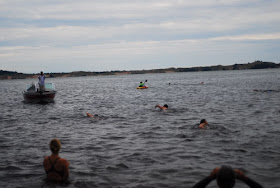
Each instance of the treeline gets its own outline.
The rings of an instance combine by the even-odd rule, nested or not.
[[[203,67],[184,68],[177,68],[176,72],[184,72],[201,71],[211,71],[228,70],[237,70],[254,69],[259,69],[276,68],[280,68],[280,63],[277,64],[272,62],[268,62],[256,61],[252,63],[242,64],[237,64],[225,66],[220,65]]]
[[[201,67],[183,68],[173,68],[159,69],[145,70],[123,71],[111,71],[95,72],[79,71],[67,73],[46,73],[44,74],[48,77],[74,77],[89,76],[108,75],[129,74],[136,74],[157,73],[182,72],[187,72],[208,71],[212,71],[231,70],[235,70],[256,69],[279,68],[280,68],[280,63],[266,62],[260,61],[256,61],[252,63],[242,64],[237,64],[224,66],[220,65],[210,66]],[[15,72],[0,70],[0,80],[13,79],[18,79],[37,78],[38,74],[27,74]]]

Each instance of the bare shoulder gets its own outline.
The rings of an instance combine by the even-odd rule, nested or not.
[[[69,163],[66,159],[62,158],[60,158],[59,161],[61,164],[68,166],[69,164]]]
[[[49,160],[49,156],[45,156],[44,159],[44,163]]]
[[[45,169],[49,166],[49,161],[48,163],[49,160],[47,155],[46,157],[44,157],[43,165]]]

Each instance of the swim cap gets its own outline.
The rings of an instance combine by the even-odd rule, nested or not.
[[[233,188],[235,184],[235,174],[233,170],[230,166],[222,166],[217,174],[216,180],[219,187],[224,188]]]
[[[200,124],[203,123],[207,122],[205,121],[207,120],[203,119],[200,121]]]

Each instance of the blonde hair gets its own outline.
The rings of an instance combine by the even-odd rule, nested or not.
[[[50,151],[51,149],[52,153],[56,153],[55,154],[59,152],[61,147],[61,141],[60,143],[59,139],[52,139],[50,143]]]

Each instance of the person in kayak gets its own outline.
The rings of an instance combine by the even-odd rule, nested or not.
[[[210,175],[194,185],[192,188],[205,188],[212,180],[216,179],[217,184],[219,188],[233,188],[235,184],[235,179],[239,180],[243,182],[251,188],[263,188],[263,186],[246,176],[245,175],[241,170],[237,169],[233,170],[230,166],[222,166],[221,168],[217,168],[213,169]]]
[[[168,105],[166,104],[162,105],[164,106],[156,105],[155,108],[159,107],[157,108],[159,108],[163,110],[164,110],[168,109]]]
[[[202,129],[206,129],[207,128],[206,125],[208,125],[208,121],[207,123],[206,119],[202,119],[200,122],[199,128]]]
[[[145,83],[144,83],[141,81],[139,85],[139,87],[145,87]]]
[[[66,159],[62,158],[59,157],[59,153],[61,146],[61,142],[57,139],[52,139],[50,143],[50,149],[52,153],[50,156],[46,156],[43,163],[45,171],[47,175],[47,179],[48,181],[59,182],[63,182],[68,179],[69,175],[69,163]]]

